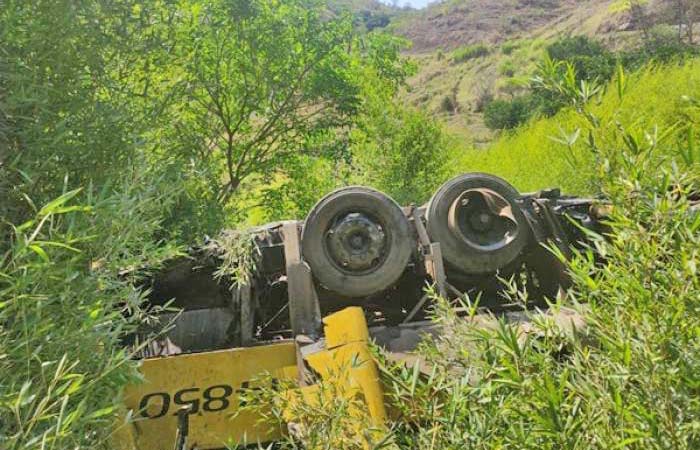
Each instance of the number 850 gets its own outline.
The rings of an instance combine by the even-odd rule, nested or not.
[[[190,414],[198,413],[201,405],[201,409],[206,412],[214,412],[223,410],[228,408],[230,404],[229,398],[233,392],[233,387],[225,384],[209,386],[199,396],[200,388],[187,388],[175,392],[172,399],[174,404],[178,406],[189,406],[189,410]],[[162,417],[166,415],[170,409],[171,399],[170,394],[163,392],[156,392],[145,395],[141,400],[139,404],[139,411],[141,416],[145,418],[154,419]],[[161,408],[154,414],[150,414],[148,410],[149,403],[156,400],[160,398]]]

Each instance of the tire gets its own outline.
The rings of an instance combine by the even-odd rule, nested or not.
[[[334,191],[323,198],[314,206],[306,219],[303,227],[301,244],[303,257],[309,265],[314,276],[321,285],[338,294],[351,297],[364,297],[384,290],[392,286],[399,278],[408,264],[413,250],[409,222],[396,202],[381,192],[365,187],[352,186]],[[358,212],[379,224],[382,231],[381,257],[376,260],[376,265],[362,270],[348,270],[339,263],[337,256],[332,254],[332,247],[329,243],[332,228],[345,216]]]
[[[459,176],[443,184],[430,200],[426,213],[427,231],[432,241],[440,243],[443,256],[446,262],[454,269],[465,274],[474,275],[493,273],[506,266],[519,256],[529,241],[529,229],[526,218],[517,204],[517,200],[520,195],[516,189],[502,179],[492,175],[481,173],[468,173]],[[482,246],[468,242],[450,228],[449,223],[449,216],[452,205],[466,190],[487,189],[501,196],[511,208],[512,214],[516,224],[514,236],[508,242],[504,241],[502,245]]]

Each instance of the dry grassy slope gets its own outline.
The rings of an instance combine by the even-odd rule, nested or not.
[[[620,39],[615,19],[609,12],[610,0],[508,0],[504,1],[484,0],[452,0],[396,19],[392,27],[393,31],[412,40],[414,44],[410,52],[418,64],[418,73],[409,80],[409,88],[405,95],[407,102],[420,106],[443,117],[449,129],[462,138],[472,141],[477,145],[492,140],[492,134],[483,124],[482,116],[476,111],[479,98],[487,91],[497,96],[509,96],[517,93],[527,81],[536,63],[541,57],[547,43],[559,36],[570,34],[585,34],[608,40],[614,33],[616,41]],[[485,43],[490,49],[489,55],[459,63],[452,61],[452,51],[461,46]],[[458,108],[453,112],[444,111],[443,104],[448,96]]]
[[[580,2],[573,0],[503,0],[499,1],[489,0],[449,0],[415,13],[396,24],[395,30],[413,41],[415,52],[429,51],[437,48],[450,49],[463,45],[477,43],[495,44],[528,32],[563,16]]]

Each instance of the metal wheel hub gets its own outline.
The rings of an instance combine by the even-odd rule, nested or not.
[[[448,226],[452,232],[470,246],[489,250],[493,250],[504,247],[514,240],[518,232],[518,225],[508,201],[493,190],[487,189],[470,189],[463,192],[451,205],[448,218]]]
[[[348,213],[337,220],[328,231],[325,240],[327,251],[335,263],[344,270],[352,273],[370,271],[379,265],[386,252],[386,236],[381,224],[366,215],[359,213]]]

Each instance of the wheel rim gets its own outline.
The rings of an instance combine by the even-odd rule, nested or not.
[[[492,175],[481,173],[466,173],[452,179],[442,185],[430,200],[426,212],[426,228],[431,239],[441,244],[443,257],[446,263],[455,271],[469,275],[493,273],[505,267],[516,259],[529,241],[529,230],[526,219],[517,202],[520,193],[504,180]]]
[[[399,205],[385,194],[370,188],[359,186],[350,186],[327,194],[311,210],[305,220],[301,241],[302,253],[316,280],[325,288],[346,297],[366,297],[388,288],[398,280],[407,266],[412,254],[412,237],[409,222]]]
[[[450,208],[448,216],[448,226],[452,232],[468,246],[485,251],[492,251],[505,247],[517,237],[518,231],[518,225],[515,219],[510,205],[507,200],[492,189],[467,189],[455,199]]]
[[[339,215],[326,232],[324,242],[324,248],[332,261],[342,272],[359,275],[369,273],[377,269],[381,264],[386,256],[388,248],[387,239],[387,233],[380,221],[368,214],[361,212],[347,212]]]

